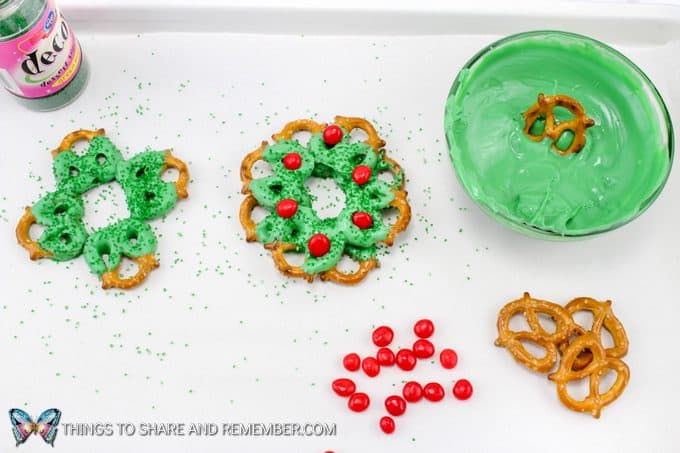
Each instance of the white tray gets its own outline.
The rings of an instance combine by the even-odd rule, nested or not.
[[[457,71],[476,51],[503,35],[533,29],[561,29],[601,38],[634,60],[656,84],[676,122],[680,117],[680,8],[632,5],[502,4],[492,8],[397,3],[381,9],[357,2],[321,7],[279,8],[269,5],[220,7],[214,1],[191,7],[175,1],[166,8],[129,1],[92,6],[79,0],[65,9],[92,65],[92,77],[84,95],[69,107],[51,114],[30,113],[1,96],[0,209],[1,350],[0,409],[20,407],[35,415],[50,406],[63,409],[62,422],[337,422],[337,437],[75,437],[58,434],[57,448],[71,452],[164,451],[491,451],[674,451],[679,446],[674,408],[679,406],[676,324],[680,318],[678,175],[674,172],[659,199],[642,217],[622,229],[585,242],[555,243],[524,237],[493,222],[470,201],[454,177],[443,132],[444,101]],[[377,123],[389,149],[406,170],[414,220],[376,270],[358,288],[283,279],[259,244],[246,244],[236,215],[242,198],[238,170],[242,157],[291,119],[309,117],[329,122],[335,114],[363,116]],[[180,203],[165,221],[156,221],[161,266],[140,289],[127,293],[101,290],[81,257],[69,263],[32,262],[14,240],[14,228],[23,208],[54,187],[49,152],[68,131],[103,126],[127,156],[146,148],[171,148],[191,166],[190,198]],[[527,289],[536,296],[564,303],[580,294],[611,299],[629,334],[631,381],[623,395],[596,420],[562,407],[549,381],[518,366],[505,350],[493,347],[497,309]],[[346,375],[339,362],[345,352],[371,353],[371,326],[387,323],[396,329],[395,346],[412,344],[411,323],[425,316],[436,321],[435,345],[458,350],[460,365],[450,372],[424,362],[408,375],[387,368],[373,381],[358,373],[352,378],[374,398],[366,413],[354,414],[329,390],[332,379]],[[475,396],[464,404],[449,396],[442,403],[410,405],[391,437],[377,429],[384,397],[400,389],[402,379],[448,382],[464,376],[474,382]],[[88,205],[93,224],[101,225],[113,210],[91,196]],[[0,445],[9,451],[13,441],[7,424]],[[39,451],[42,442],[31,438],[21,451]]]

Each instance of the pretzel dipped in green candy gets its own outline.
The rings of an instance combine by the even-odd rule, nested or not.
[[[104,289],[112,288],[129,289],[139,285],[158,264],[154,256],[157,244],[156,236],[146,221],[164,215],[172,209],[179,198],[186,198],[189,175],[186,165],[169,151],[145,151],[127,160],[105,134],[103,128],[96,131],[80,130],[67,135],[58,148],[52,151],[54,175],[58,189],[45,195],[25,211],[16,228],[16,234],[19,244],[27,250],[32,260],[47,258],[57,261],[66,261],[83,255],[92,272],[100,277]],[[82,196],[87,190],[114,181],[119,182],[124,192],[130,217],[95,231],[88,231],[83,220],[85,212]],[[124,257],[131,259],[139,266],[135,275],[127,278],[120,277],[119,267]],[[173,182],[165,182],[160,177],[170,168],[178,170],[178,179]],[[38,239],[31,238],[29,231],[32,224],[44,225],[45,229]],[[84,154],[78,155],[71,148],[77,141],[88,141],[88,147]]]
[[[407,227],[411,215],[404,188],[404,175],[399,165],[386,154],[383,141],[369,122],[363,119],[337,116],[333,125],[320,124],[307,119],[290,122],[278,133],[272,136],[274,143],[263,142],[261,146],[244,158],[241,168],[242,191],[246,196],[241,205],[240,218],[248,242],[259,241],[270,251],[277,268],[286,276],[304,278],[311,283],[318,274],[321,280],[354,285],[365,278],[370,271],[378,267],[377,243],[392,245],[396,235]],[[304,184],[310,177],[331,178],[345,195],[345,205],[336,217],[321,219],[312,206],[313,198]],[[272,168],[273,175],[254,179],[252,173],[253,166],[262,159]],[[338,270],[337,265],[345,254],[359,265],[357,270],[348,273]],[[288,253],[304,253],[304,263],[299,266],[291,265],[284,256]],[[395,209],[399,212],[393,224],[388,225],[383,222],[383,210]],[[351,140],[350,132],[358,127],[369,136],[364,142]],[[268,212],[266,217],[257,223],[252,219],[252,212],[259,205]],[[312,134],[306,146],[293,138],[295,133],[305,131]],[[386,172],[392,174],[392,181],[388,183],[377,176]]]

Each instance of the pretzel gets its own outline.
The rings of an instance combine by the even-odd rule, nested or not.
[[[338,142],[327,144],[322,134],[328,126],[309,119],[296,120],[286,124],[281,131],[271,136],[277,143],[271,146],[265,141],[256,149],[245,156],[240,167],[242,191],[246,196],[240,204],[239,219],[244,229],[246,242],[260,240],[271,253],[276,267],[286,276],[302,278],[310,282],[318,275],[321,280],[351,285],[363,280],[370,271],[380,266],[375,256],[374,242],[381,242],[392,245],[397,234],[403,231],[410,222],[411,212],[404,186],[403,172],[397,162],[386,156],[382,148],[385,144],[371,124],[364,119],[337,116],[334,123],[344,129],[340,139],[343,143],[337,156],[338,161],[330,164],[333,148]],[[365,148],[351,148],[358,145],[349,142],[349,132],[358,128],[366,132],[367,138],[363,143],[371,147],[376,154],[365,155],[365,162],[373,166],[369,179],[361,183],[377,191],[375,196],[361,198],[359,202],[364,209],[358,209],[364,217],[368,214],[371,222],[353,228],[367,229],[378,223],[384,230],[384,237],[364,236],[356,229],[349,235],[345,229],[353,227],[344,222],[338,234],[333,233],[334,239],[343,245],[335,247],[332,258],[305,268],[308,261],[324,256],[330,249],[323,250],[321,255],[308,253],[302,266],[292,266],[283,255],[287,252],[304,252],[309,245],[306,238],[286,237],[291,231],[303,229],[308,236],[312,230],[330,240],[324,232],[329,223],[321,221],[309,206],[309,196],[301,192],[307,190],[303,184],[313,167],[307,166],[303,173],[294,173],[300,166],[288,168],[282,158],[290,154],[297,154],[298,164],[302,153],[309,158],[320,152],[317,158],[326,163],[325,172],[340,172],[348,168],[352,170],[358,164],[348,160],[352,155],[360,155],[368,153]],[[255,185],[252,169],[260,159],[275,164],[277,159],[281,159],[281,164],[272,165],[275,172],[282,172],[275,177],[276,184],[292,184],[293,188],[284,193],[297,194],[300,198],[295,201],[294,219],[285,218],[272,207],[272,202],[285,198],[274,191],[266,186],[269,182]],[[350,274],[337,270],[337,260],[346,252],[345,244],[355,247],[358,253],[351,258],[359,263],[358,269]],[[399,211],[398,217],[393,224],[386,226],[378,219],[373,218],[371,214],[391,207]],[[311,132],[313,145],[300,145],[297,141],[291,142],[295,134],[301,131]],[[271,212],[268,216],[257,224],[252,217],[253,211],[258,205]],[[394,176],[394,183],[390,185],[377,179],[373,174],[388,171]],[[353,175],[343,174],[339,180],[344,184],[355,184]],[[276,224],[275,231],[285,237],[273,237],[268,231]],[[260,222],[271,222],[262,230],[257,230]],[[373,244],[366,243],[366,237],[370,237]],[[262,200],[266,207],[258,201],[258,196]],[[349,193],[357,193],[355,188]]]
[[[579,152],[586,144],[586,129],[594,125],[594,120],[587,117],[585,110],[579,102],[566,95],[560,95],[546,96],[540,92],[537,102],[530,107],[523,115],[525,119],[524,133],[532,140],[539,142],[548,137],[552,139],[552,149],[561,155],[567,155]],[[566,108],[575,116],[572,120],[557,122],[553,111],[556,106]],[[557,147],[557,143],[561,135],[568,130],[573,132],[574,136],[570,146],[563,150]],[[535,122],[540,119],[545,119],[544,131],[539,135],[532,135],[530,131]]]
[[[605,350],[607,357],[622,358],[627,354],[629,343],[625,330],[621,322],[614,314],[611,307],[611,301],[608,300],[603,302],[587,297],[580,297],[572,300],[565,307],[572,317],[576,313],[580,311],[590,311],[593,316],[593,323],[589,330],[582,327],[576,324],[575,328],[577,335],[583,335],[587,332],[592,332],[597,338],[601,338],[601,330],[603,327],[609,331],[614,342],[614,346]],[[584,349],[579,355],[574,362],[574,370],[582,370],[592,359],[592,353]],[[568,348],[568,341],[559,345],[562,354]]]
[[[600,338],[591,332],[587,332],[578,337],[568,346],[563,355],[557,371],[549,376],[550,380],[556,383],[558,396],[561,402],[570,409],[581,412],[589,412],[595,418],[599,418],[603,407],[609,405],[619,397],[628,383],[630,374],[628,366],[618,358],[608,357],[606,351],[600,343]],[[567,383],[585,378],[589,377],[589,395],[583,400],[575,400],[568,392]],[[601,394],[599,388],[601,378],[610,370],[616,371],[617,376],[616,380],[609,390]],[[584,368],[580,370],[573,370],[580,353],[587,349],[592,355],[590,363]]]
[[[331,281],[348,285],[355,285],[364,279],[370,271],[379,267],[379,263],[375,258],[371,258],[359,262],[359,268],[355,271],[351,273],[345,273],[338,270],[337,266],[320,274],[320,279],[323,281]]]
[[[406,197],[406,192],[402,190],[399,191],[393,190],[394,198],[390,203],[390,207],[394,207],[400,212],[396,222],[392,226],[384,242],[386,244],[390,246],[392,245],[397,234],[405,230],[410,222],[411,216],[411,210]]]
[[[573,323],[568,312],[561,306],[547,301],[531,298],[529,293],[525,292],[522,298],[509,303],[502,308],[499,314],[497,323],[498,335],[494,345],[504,347],[510,351],[515,360],[529,368],[539,372],[549,372],[557,362],[558,354],[557,345],[567,340],[573,330]],[[517,332],[510,330],[509,321],[517,313],[523,313],[531,331],[523,331]],[[520,341],[527,340],[542,346],[546,351],[546,355],[542,358],[533,357],[525,348]],[[537,313],[543,313],[549,315],[557,326],[554,333],[548,333],[540,324],[537,317]]]
[[[251,216],[254,208],[259,206],[258,202],[252,195],[248,195],[242,202],[240,206],[239,217],[241,223],[245,231],[247,242],[252,242],[257,240],[256,225]]]
[[[271,251],[272,257],[276,267],[280,272],[289,277],[302,278],[306,280],[311,284],[316,276],[306,273],[301,267],[290,265],[285,258],[284,253],[288,251],[296,250],[297,246],[294,244],[278,242],[268,243],[263,246],[267,249]]]
[[[335,116],[335,123],[346,129],[348,133],[357,128],[362,130],[367,134],[368,138],[363,142],[370,146],[376,151],[385,146],[386,142],[380,138],[372,124],[363,118],[351,117]]]
[[[165,150],[165,163],[160,172],[164,172],[169,168],[174,168],[179,172],[178,179],[174,182],[178,198],[188,198],[187,186],[189,181],[189,173],[186,164],[181,160],[175,157],[170,150]]]
[[[136,274],[128,278],[121,278],[119,272],[120,264],[110,271],[106,272],[101,276],[102,286],[103,289],[115,288],[124,289],[130,289],[136,287],[144,281],[150,272],[159,266],[158,262],[152,254],[148,254],[135,258],[131,258],[138,266]]]
[[[60,153],[71,149],[74,143],[83,140],[90,142],[95,137],[105,134],[105,130],[102,128],[94,131],[90,130],[81,129],[68,134],[63,139],[58,147],[51,152],[52,157],[56,157]]]
[[[292,138],[294,134],[301,131],[306,131],[313,134],[321,132],[326,125],[317,123],[310,119],[300,119],[287,123],[280,132],[272,135],[272,139],[276,141],[293,139]]]
[[[250,153],[243,159],[240,170],[240,176],[243,183],[241,192],[245,194],[249,193],[249,185],[253,178],[252,173],[252,168],[258,161],[263,160],[262,155],[263,152],[268,143],[267,141],[263,141],[261,145],[255,150]]]
[[[16,228],[16,237],[19,244],[29,252],[30,259],[34,260],[51,257],[52,253],[46,251],[35,241],[30,238],[29,230],[32,225],[36,223],[36,218],[32,213],[30,207],[26,207],[23,215],[19,221]]]

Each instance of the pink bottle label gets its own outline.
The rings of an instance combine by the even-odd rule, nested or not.
[[[0,80],[11,93],[27,98],[38,98],[48,96],[62,90],[77,74],[82,60],[81,48],[71,29],[52,0],[48,1],[43,15],[31,30],[14,39],[0,43]]]

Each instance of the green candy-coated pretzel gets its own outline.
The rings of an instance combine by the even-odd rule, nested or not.
[[[397,163],[386,156],[383,141],[369,122],[360,118],[336,117],[335,122],[342,130],[342,137],[339,142],[328,146],[323,137],[324,126],[311,120],[298,120],[287,124],[281,132],[273,136],[274,144],[264,143],[244,159],[241,169],[243,191],[247,196],[241,205],[240,218],[248,241],[260,241],[270,250],[277,266],[285,275],[313,280],[319,274],[321,279],[353,284],[363,279],[369,271],[378,266],[376,243],[381,242],[391,245],[395,236],[406,227],[410,219],[410,208],[406,200],[403,173]],[[333,179],[345,195],[345,206],[336,217],[321,219],[312,206],[312,198],[304,184],[312,176]],[[308,245],[309,238],[320,233],[330,241],[329,249],[319,257],[312,254]],[[337,270],[337,265],[344,254],[359,262],[359,270],[345,275]],[[265,160],[271,167],[274,175],[255,179],[252,175],[252,167],[258,160]],[[283,217],[277,211],[277,205],[283,200],[294,200],[297,207],[293,216]],[[360,166],[368,167],[371,173],[368,180],[359,184],[352,178],[353,170]],[[289,252],[305,253],[305,260],[301,266],[290,266],[283,255]],[[395,207],[400,213],[394,225],[386,225],[382,219],[382,211]],[[368,214],[372,220],[372,225],[363,228],[353,223],[353,215],[358,212]],[[353,142],[349,133],[356,128],[364,129],[369,138],[363,142]],[[251,218],[252,210],[259,205],[270,213],[257,224]],[[313,133],[309,141],[305,146],[293,139],[293,134],[302,130]],[[288,168],[283,159],[292,152],[300,156],[300,165],[296,168]],[[386,171],[392,173],[393,181],[388,183],[379,178],[379,174]]]
[[[186,198],[189,176],[187,166],[168,151],[145,151],[126,161],[115,146],[104,134],[104,129],[94,131],[80,130],[67,135],[56,150],[52,152],[54,158],[53,167],[57,190],[44,196],[25,211],[16,228],[17,241],[29,251],[31,259],[48,258],[57,261],[65,261],[83,254],[91,270],[101,278],[103,287],[127,289],[138,286],[158,264],[154,257],[157,244],[156,236],[146,221],[164,215],[172,209],[179,198]],[[92,188],[116,180],[122,187],[125,194],[130,217],[89,234],[82,219],[85,213],[82,195]],[[117,270],[124,256],[138,263],[137,273],[129,278],[121,278]],[[160,177],[169,168],[175,168],[180,173],[176,182],[165,182]],[[30,238],[29,229],[34,223],[46,227],[37,241]],[[87,150],[81,155],[76,154],[72,149],[74,143],[81,140],[89,141]]]

